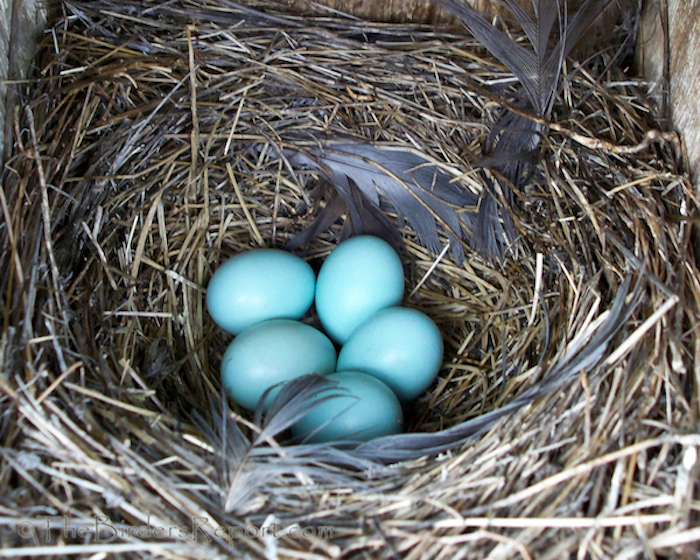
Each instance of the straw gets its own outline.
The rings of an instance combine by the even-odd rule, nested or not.
[[[286,428],[324,383],[314,377],[289,387],[275,415],[259,420],[224,396],[218,371],[229,337],[213,324],[204,305],[207,282],[219,265],[232,255],[261,246],[284,247],[325,211],[334,220],[295,251],[315,267],[353,228],[327,187],[325,170],[300,163],[329,138],[421,155],[449,174],[451,185],[475,196],[486,187],[475,169],[491,127],[513,91],[513,77],[460,29],[367,22],[309,6],[303,15],[276,1],[178,0],[161,4],[81,0],[64,4],[36,60],[36,76],[14,114],[15,149],[5,163],[2,181],[2,336],[0,340],[0,463],[2,556],[40,555],[193,558],[572,558],[691,554],[697,547],[697,448],[700,273],[697,268],[697,200],[678,158],[676,137],[657,128],[643,82],[623,72],[611,49],[572,63],[541,139],[541,160],[525,190],[508,205],[515,236],[504,261],[489,261],[440,228],[438,250],[431,252],[380,192],[384,219],[399,230],[408,286],[405,305],[425,311],[440,327],[446,347],[444,367],[428,392],[406,408],[406,434],[357,446],[296,446]],[[613,46],[624,41],[622,27],[610,36]],[[451,249],[460,242],[462,263]]]

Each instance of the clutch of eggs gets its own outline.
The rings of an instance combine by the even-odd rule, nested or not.
[[[244,408],[254,411],[265,391],[272,388],[262,406],[265,411],[282,383],[309,373],[317,373],[335,381],[342,394],[320,402],[292,428],[293,437],[303,442],[363,441],[400,432],[403,420],[401,405],[416,398],[428,388],[438,373],[443,358],[443,343],[437,326],[425,315],[416,310],[399,307],[404,293],[403,267],[398,256],[389,244],[378,238],[364,235],[352,238],[340,244],[325,260],[316,279],[310,266],[297,256],[280,250],[262,249],[242,253],[225,262],[212,276],[207,291],[207,306],[214,321],[227,332],[237,335],[224,353],[221,368],[223,386],[231,397]],[[319,319],[327,335],[299,321],[307,312],[314,301]],[[338,356],[331,340],[342,346]]]

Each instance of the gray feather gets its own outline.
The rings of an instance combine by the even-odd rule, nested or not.
[[[612,0],[586,0],[572,17],[567,17],[565,0],[533,0],[534,17],[529,16],[516,0],[499,0],[523,30],[530,44],[530,49],[521,45],[490,23],[464,0],[435,0],[444,8],[460,18],[471,34],[518,78],[521,90],[515,92],[512,104],[543,119],[549,119],[557,94],[563,61],[593,22]],[[494,126],[484,150],[484,160],[480,165],[495,170],[504,180],[496,179],[506,201],[510,203],[512,198],[511,188],[521,189],[530,178],[537,162],[529,158],[539,146],[541,127],[536,121],[504,110]],[[472,239],[473,246],[485,255],[500,257],[512,233],[512,224],[509,213],[496,200],[486,201],[494,198],[489,177],[484,175],[486,187]]]
[[[380,193],[389,201],[401,219],[405,219],[413,228],[420,242],[427,248],[436,253],[442,249],[438,231],[443,230],[450,240],[453,253],[458,261],[462,260],[463,252],[460,240],[468,236],[474,226],[474,215],[464,208],[477,205],[478,196],[453,182],[450,177],[427,159],[410,151],[376,146],[368,143],[341,141],[323,141],[320,148],[315,148],[305,151],[285,150],[285,156],[293,164],[317,170],[336,188],[348,207],[349,214],[360,229],[367,220],[361,217],[369,215],[364,201],[379,211],[383,208]],[[376,220],[378,215],[370,213]]]
[[[435,454],[457,447],[494,426],[500,419],[516,412],[531,402],[548,394],[575,378],[584,370],[589,371],[601,364],[609,353],[612,340],[628,322],[642,300],[642,274],[630,293],[631,280],[627,279],[619,289],[605,320],[595,331],[589,339],[570,344],[564,353],[546,368],[541,381],[510,402],[497,409],[437,433],[412,433],[381,437],[358,445],[332,445],[328,444],[292,445],[283,448],[286,459],[295,458],[303,463],[307,459],[344,467],[353,466],[358,469],[364,469],[373,464],[389,464]],[[313,407],[312,399],[318,398],[318,391],[325,388],[320,377],[312,375],[287,382],[285,393],[280,392],[278,406],[274,411],[270,411],[265,422],[279,426],[288,426],[291,418],[297,418]],[[266,446],[258,446],[250,455],[266,457],[279,452]],[[274,415],[282,415],[280,420],[275,419]],[[297,464],[292,460],[289,465]],[[336,398],[329,394],[328,398]]]

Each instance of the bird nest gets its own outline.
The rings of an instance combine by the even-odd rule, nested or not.
[[[507,109],[514,77],[464,31],[407,24],[385,25],[322,12],[300,16],[269,0],[239,6],[223,0],[160,3],[68,1],[46,38],[21,104],[12,114],[16,146],[3,168],[1,402],[2,556],[95,554],[119,557],[218,558],[230,555],[267,558],[591,558],[671,555],[699,540],[697,522],[698,368],[697,200],[679,162],[680,147],[674,136],[656,130],[642,82],[626,75],[615,49],[563,64],[564,78],[542,138],[536,171],[507,207],[514,228],[504,258],[487,258],[468,246],[471,206],[449,206],[465,231],[436,220],[427,240],[380,188],[376,206],[359,222],[333,193],[334,171],[320,159],[334,140],[388,154],[419,156],[457,192],[478,203],[485,188],[479,164],[494,116]],[[204,306],[207,281],[222,261],[249,248],[289,246],[316,267],[343,237],[363,229],[385,231],[393,223],[409,284],[405,304],[427,313],[442,330],[446,351],[444,366],[428,392],[406,409],[406,433],[355,446],[303,445],[290,441],[287,429],[322,382],[312,376],[293,383],[267,417],[246,413],[224,396],[219,375],[222,353],[231,338],[214,325]],[[391,174],[362,152],[355,159],[385,178]],[[622,44],[624,29],[611,38]]]

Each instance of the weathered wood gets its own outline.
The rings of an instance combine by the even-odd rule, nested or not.
[[[6,112],[5,108],[9,106],[7,98],[7,91],[8,87],[6,81],[8,77],[10,40],[11,32],[12,10],[12,0],[0,0],[0,162],[3,162],[3,154],[5,131],[5,118]]]
[[[686,0],[649,0],[645,4],[641,33],[637,52],[640,68],[653,84],[653,90],[660,107],[675,128],[683,137],[690,167],[696,187],[700,178],[700,91],[700,58],[698,54],[700,47],[700,3]]]
[[[10,149],[12,140],[11,126],[11,109],[16,103],[15,94],[16,90],[10,81],[23,79],[26,75],[36,50],[38,38],[46,27],[46,2],[39,0],[0,0],[0,162],[2,162],[4,153]]]
[[[386,0],[382,2],[370,0],[291,0],[293,6],[302,11],[308,11],[317,13],[325,7],[332,11],[336,11],[352,15],[373,21],[388,22],[408,22],[434,24],[458,24],[458,20],[449,13],[437,6],[433,0]],[[606,12],[592,32],[591,37],[600,37],[609,26],[615,23],[619,18],[620,6],[626,6],[638,0],[617,0]],[[499,3],[493,0],[466,0],[477,9],[485,13],[500,14],[504,15],[508,13]],[[532,0],[516,0],[527,10],[532,11]],[[583,0],[569,0],[570,9],[576,9]]]
[[[311,11],[318,12],[320,6],[373,21],[388,22],[409,22],[433,24],[440,23],[456,22],[454,17],[440,8],[431,0],[387,0],[380,2],[372,0],[322,0],[318,1],[302,0],[293,0],[293,5],[302,11]],[[486,9],[491,3],[487,0],[473,0],[472,4],[482,9]]]

